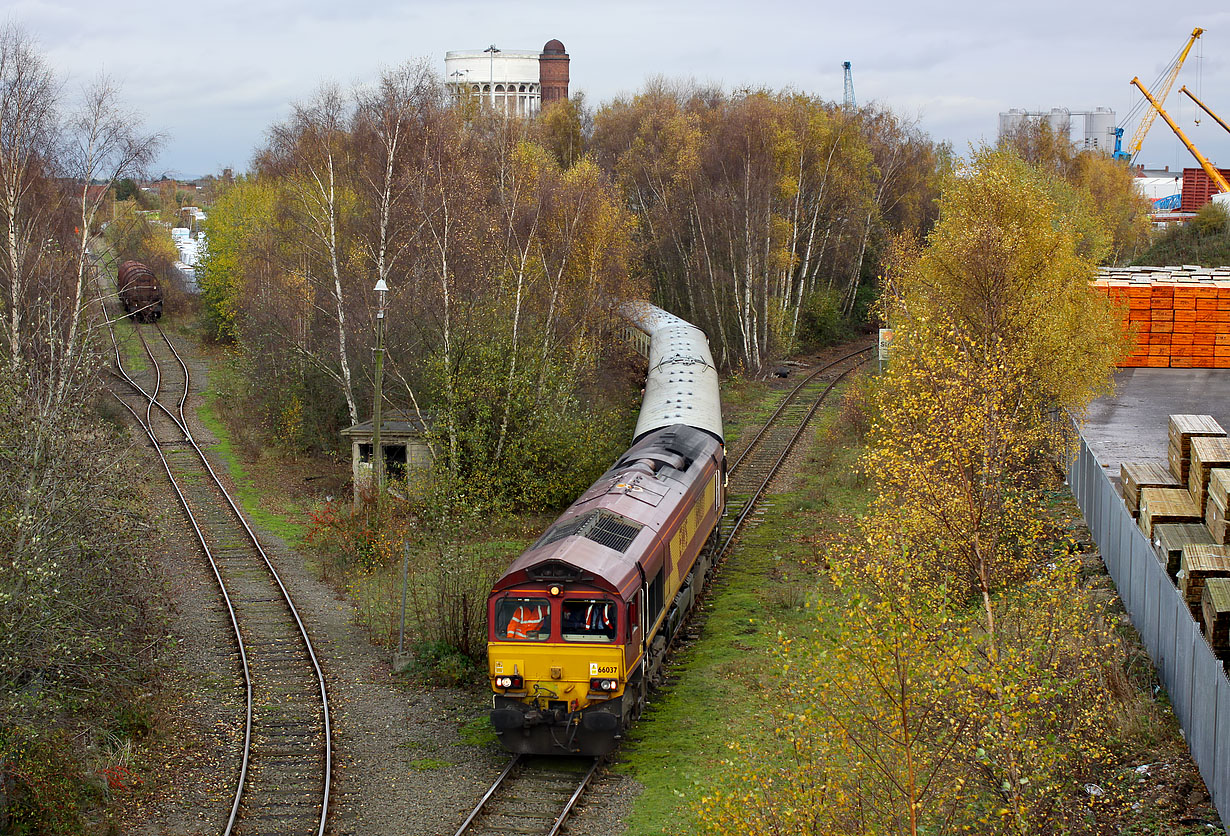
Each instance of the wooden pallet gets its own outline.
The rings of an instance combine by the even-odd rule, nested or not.
[[[1168,449],[1168,459],[1172,473],[1179,479],[1181,484],[1186,484],[1189,477],[1188,468],[1190,461],[1190,449],[1191,439],[1195,437],[1225,437],[1226,433],[1210,415],[1176,414],[1169,416]]]
[[[1217,502],[1223,509],[1230,506],[1230,468],[1212,468],[1207,489],[1209,498]]]
[[[1139,525],[1146,535],[1152,539],[1154,526],[1161,523],[1203,522],[1203,515],[1192,500],[1190,493],[1182,488],[1142,488],[1141,495]]]
[[[1214,542],[1207,528],[1199,523],[1162,523],[1154,526],[1152,541],[1156,555],[1173,581],[1181,567],[1181,554],[1183,546],[1191,544],[1213,545]]]
[[[1216,468],[1230,466],[1230,439],[1223,437],[1192,437],[1190,444],[1190,456],[1188,488],[1197,507],[1204,509],[1207,490],[1212,470]]]
[[[1219,577],[1223,578],[1230,577],[1230,547],[1215,545],[1190,544],[1183,547],[1181,553],[1181,566],[1178,576],[1178,587],[1194,618],[1198,620],[1202,620],[1201,599],[1206,581],[1210,578]]]
[[[1226,544],[1230,539],[1230,527],[1227,523],[1227,513],[1226,508],[1215,501],[1214,497],[1210,495],[1205,505],[1205,525],[1212,541],[1217,544]]]
[[[1206,639],[1215,652],[1230,652],[1230,578],[1211,577],[1206,580],[1201,597],[1202,620]]]
[[[1176,477],[1171,473],[1165,460],[1158,459],[1122,464],[1120,476],[1125,504],[1134,519],[1139,515],[1140,489],[1147,487],[1167,487],[1176,488],[1181,486]]]

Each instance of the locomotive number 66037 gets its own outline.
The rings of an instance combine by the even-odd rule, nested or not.
[[[632,335],[650,358],[645,393],[633,445],[524,552],[495,584],[488,598],[489,679],[493,690],[492,722],[503,745],[513,752],[603,755],[613,749],[629,723],[642,712],[649,683],[659,673],[667,646],[711,569],[709,548],[725,505],[725,459],[717,376],[703,331],[649,304],[625,306],[625,313],[635,326]]]

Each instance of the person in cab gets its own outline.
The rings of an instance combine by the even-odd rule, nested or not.
[[[509,621],[506,632],[507,637],[511,639],[523,639],[536,638],[538,633],[542,629],[547,616],[547,608],[541,604],[535,604],[526,602],[518,605]]]

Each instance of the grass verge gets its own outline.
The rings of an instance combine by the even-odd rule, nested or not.
[[[214,396],[208,393],[196,411],[197,417],[217,440],[208,448],[224,462],[235,486],[235,498],[253,523],[283,539],[293,547],[299,548],[307,531],[306,519],[309,508],[304,504],[286,497],[280,501],[278,510],[271,510],[262,500],[262,495],[247,465],[237,453],[231,439],[229,429],[216,410]]]
[[[778,663],[775,655],[778,633],[800,633],[816,618],[808,606],[816,588],[816,569],[831,536],[849,527],[851,519],[865,508],[869,496],[854,467],[859,448],[844,436],[835,405],[818,412],[813,436],[818,440],[789,491],[767,497],[764,521],[746,533],[719,573],[699,615],[704,621],[700,639],[675,656],[669,687],[652,698],[646,717],[632,730],[616,767],[644,785],[628,820],[628,836],[655,836],[696,830],[690,802],[727,781],[731,768],[727,743],[732,740],[770,742],[766,704],[775,703]],[[733,425],[761,424],[782,393],[763,389],[763,396],[743,392]]]

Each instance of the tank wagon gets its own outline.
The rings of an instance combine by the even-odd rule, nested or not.
[[[488,600],[489,679],[493,690],[492,722],[504,748],[520,753],[601,755],[613,750],[629,723],[642,713],[649,684],[659,676],[667,648],[711,569],[712,544],[725,503],[726,469],[717,374],[704,333],[683,320],[648,304],[635,304],[623,310],[634,326],[633,337],[650,356],[645,393],[632,446],[526,550],[494,585]]]
[[[150,269],[141,262],[130,260],[120,263],[117,282],[119,298],[126,312],[139,322],[153,323],[161,317],[163,306],[162,291],[156,277]]]

